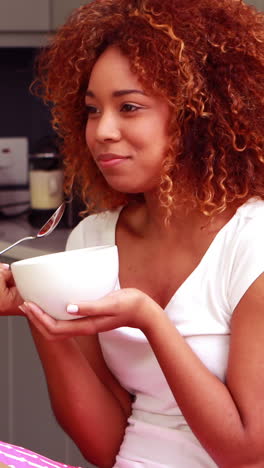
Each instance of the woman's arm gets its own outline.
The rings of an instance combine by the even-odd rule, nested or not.
[[[167,318],[156,315],[155,325],[148,327],[145,332],[179,406],[184,416],[195,434],[207,451],[221,468],[264,468],[264,463],[264,273],[252,285],[241,300],[234,312],[231,327],[231,344],[225,385],[207,369],[193,352]]]
[[[81,338],[70,338],[58,341],[47,341],[32,324],[31,326],[33,337],[40,356],[46,377],[52,406],[56,417],[59,423],[75,442],[83,454],[90,462],[103,468],[109,468],[113,466],[115,458],[121,444],[130,411],[131,399],[129,394],[116,381],[105,365],[99,344],[96,336]]]
[[[58,421],[79,447],[85,457],[93,463],[102,467],[112,467],[123,437],[131,407],[131,396],[119,384],[108,369],[104,361],[97,336],[74,338],[72,333],[61,341],[56,333],[52,334],[42,325],[41,321],[31,316],[31,328],[34,340],[40,356],[45,373],[53,409]],[[9,266],[0,263],[0,315],[25,315],[19,307],[23,302],[16,288]]]
[[[231,343],[226,382],[224,383],[211,373],[192,350],[158,304],[145,294],[135,289],[122,289],[94,302],[80,304],[78,313],[88,317],[80,320],[58,322],[45,314],[38,308],[31,304],[28,310],[56,337],[90,335],[123,326],[137,327],[144,332],[152,347],[175,398],[191,428],[207,451],[221,468],[263,468],[264,464],[264,339],[264,273],[252,285],[241,300],[233,315],[231,334]]]

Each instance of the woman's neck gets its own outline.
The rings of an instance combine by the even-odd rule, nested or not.
[[[187,207],[186,205],[181,205],[174,209],[167,223],[166,218],[167,212],[165,208],[161,208],[156,196],[145,196],[145,205],[142,205],[138,218],[145,235],[158,237],[160,240],[171,237],[175,240],[175,237],[185,239],[191,239],[198,236],[196,235],[217,233],[232,217],[237,209],[229,207],[224,212],[214,216],[212,218],[205,215],[197,209]]]

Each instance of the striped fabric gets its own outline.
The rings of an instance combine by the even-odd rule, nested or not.
[[[11,468],[81,468],[79,467],[74,467],[54,461],[43,456],[35,453],[31,451],[18,446],[12,445],[4,442],[0,442],[0,468],[2,468],[6,465]]]

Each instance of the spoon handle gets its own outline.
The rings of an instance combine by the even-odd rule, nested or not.
[[[14,247],[22,242],[29,240],[35,239],[37,237],[35,236],[29,236],[24,238],[23,238],[19,240],[7,247],[1,251],[0,250],[0,255],[1,255],[7,251]]]

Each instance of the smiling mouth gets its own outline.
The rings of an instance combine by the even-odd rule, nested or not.
[[[104,167],[112,166],[120,164],[126,161],[131,158],[128,156],[119,155],[117,154],[108,153],[106,154],[100,154],[96,159],[97,162],[99,166]]]

